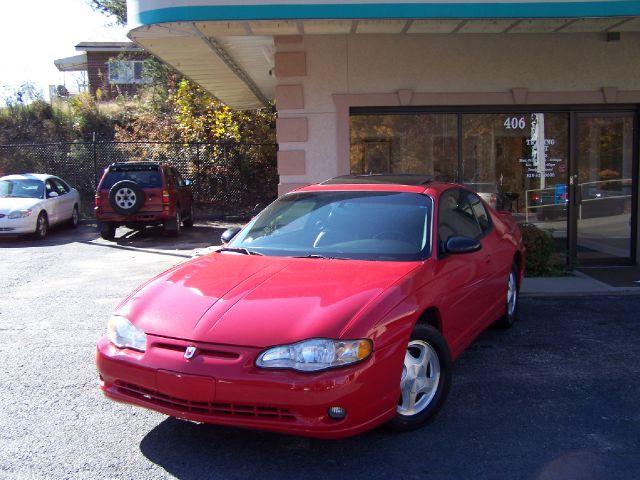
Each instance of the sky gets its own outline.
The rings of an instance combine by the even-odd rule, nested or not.
[[[126,28],[115,25],[110,18],[92,10],[85,0],[0,0],[0,93],[10,91],[24,82],[33,82],[48,98],[48,85],[66,84],[69,90],[76,91],[76,73],[60,73],[52,62],[56,59],[82,54],[74,49],[75,45],[83,41],[127,41]]]

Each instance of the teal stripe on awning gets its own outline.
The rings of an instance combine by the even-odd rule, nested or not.
[[[535,19],[552,18],[640,16],[640,1],[632,0],[607,1],[496,3],[433,3],[361,4],[240,5],[228,6],[186,6],[144,11],[129,20],[131,25],[147,25],[166,22],[189,21],[276,20],[345,19],[512,19],[531,18]]]

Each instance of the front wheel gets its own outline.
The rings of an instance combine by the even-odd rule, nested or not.
[[[414,329],[407,347],[400,382],[400,396],[397,407],[396,415],[387,425],[395,431],[407,431],[417,429],[432,420],[441,409],[446,399],[451,385],[452,369],[451,354],[444,338],[435,328],[429,325],[417,324]]]
[[[189,228],[193,227],[194,223],[194,212],[193,203],[191,203],[191,205],[189,209],[188,216],[183,220],[182,224],[185,228]]]
[[[47,214],[43,210],[38,216],[36,223],[36,228],[34,233],[34,237],[38,240],[44,240],[49,230],[49,226]]]

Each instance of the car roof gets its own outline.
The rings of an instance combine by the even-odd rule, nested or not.
[[[433,176],[410,174],[365,174],[363,175],[349,175],[339,176],[322,182],[322,185],[355,184],[392,184],[418,186],[425,185],[433,182]]]
[[[462,188],[467,188],[462,185],[452,183],[436,181],[432,177],[425,175],[402,174],[390,175],[373,175],[347,175],[333,178],[321,183],[307,186],[294,190],[294,192],[313,191],[343,191],[347,190],[362,191],[388,191],[418,193],[422,194],[427,193],[435,194],[451,187]]]
[[[48,174],[43,174],[28,173],[24,174],[14,174],[5,176],[0,178],[0,180],[37,180],[44,181],[50,178],[59,178],[55,176]]]

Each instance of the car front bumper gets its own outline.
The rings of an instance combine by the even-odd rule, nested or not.
[[[373,353],[368,359],[358,365],[315,373],[303,373],[285,370],[267,370],[254,367],[254,361],[261,349],[202,344],[148,336],[148,347],[145,353],[115,347],[104,336],[97,345],[97,364],[103,392],[111,399],[144,407],[172,416],[198,422],[258,429],[319,438],[342,438],[358,434],[385,422],[395,416],[404,351],[403,347],[387,347]],[[343,407],[347,413],[345,419],[335,420],[328,416],[329,407]],[[184,353],[187,346],[195,346],[198,353],[190,360],[185,360]]]
[[[0,235],[14,235],[34,233],[36,228],[37,219],[37,215],[33,214],[31,216],[17,219],[9,219],[6,216],[0,219]]]

